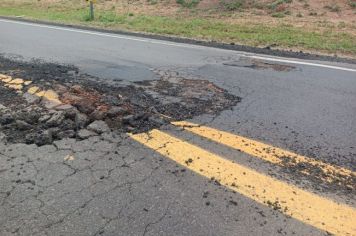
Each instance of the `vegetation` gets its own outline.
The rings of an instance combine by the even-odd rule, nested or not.
[[[195,7],[200,1],[201,0],[176,0],[177,3],[184,7],[189,8]]]
[[[233,0],[229,2],[220,2],[228,11],[243,11],[248,7],[254,7],[263,8],[271,11],[270,16],[277,20],[276,24],[269,24],[268,22],[260,21],[251,23],[222,21],[220,18],[209,18],[196,15],[179,14],[174,16],[165,16],[144,14],[131,11],[118,11],[115,7],[105,8],[97,8],[94,21],[89,21],[87,5],[68,5],[52,5],[44,7],[39,4],[32,3],[22,4],[7,4],[0,3],[0,15],[7,16],[21,16],[29,19],[33,19],[111,29],[115,29],[144,32],[156,34],[182,36],[192,38],[263,47],[274,45],[280,48],[304,50],[315,50],[330,53],[338,53],[350,55],[356,55],[356,39],[355,34],[347,32],[349,25],[347,22],[341,22],[335,25],[336,26],[319,23],[321,30],[306,29],[287,22],[284,19],[278,22],[279,18],[283,18],[290,17],[291,13],[290,10],[280,7],[291,2],[291,0],[280,0],[272,1],[270,5],[260,6],[257,1],[247,0]],[[181,7],[189,9],[195,7],[199,0],[176,0]],[[293,14],[294,17],[310,17],[307,12],[305,16],[301,12]],[[156,0],[144,0],[151,6],[154,4],[161,4]]]
[[[233,11],[241,9],[245,3],[245,0],[236,0],[230,1],[222,0],[221,3],[225,9],[230,10],[228,11]]]

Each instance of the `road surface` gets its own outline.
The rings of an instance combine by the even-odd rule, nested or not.
[[[173,71],[184,77],[206,79],[242,99],[233,109],[224,111],[217,115],[201,115],[190,120],[171,124],[143,134],[94,137],[85,141],[63,140],[43,147],[21,144],[0,144],[0,235],[324,235],[329,234],[356,235],[355,220],[356,118],[356,64],[298,60],[290,58],[278,58],[241,52],[128,36],[6,20],[0,19],[0,53],[7,57],[29,60],[34,59],[77,66],[81,72],[102,78],[138,81],[157,79],[153,69]],[[305,175],[290,167],[283,157],[287,152],[310,167]],[[332,169],[331,180],[312,171]],[[348,177],[348,182],[337,184],[338,172]],[[34,182],[16,182],[17,178],[34,179]]]

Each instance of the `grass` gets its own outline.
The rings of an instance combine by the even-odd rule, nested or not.
[[[187,8],[191,8],[195,7],[199,4],[200,0],[176,0],[176,2],[182,6]]]
[[[94,21],[89,21],[87,9],[83,8],[79,8],[65,9],[53,7],[49,8],[33,7],[32,5],[22,6],[1,6],[0,2],[0,15],[7,16],[24,16],[25,18],[72,24],[98,27],[102,28],[117,29],[145,32],[156,34],[173,35],[201,39],[212,40],[230,43],[232,42],[252,46],[265,46],[275,44],[283,48],[295,48],[305,50],[313,50],[331,53],[339,53],[351,55],[356,55],[356,36],[345,32],[336,32],[332,29],[322,32],[313,32],[282,23],[277,26],[269,26],[262,23],[258,24],[239,24],[225,23],[219,20],[199,18],[180,18],[157,16],[151,16],[135,14],[117,14],[113,10],[101,11],[96,11],[96,17]]]
[[[221,0],[220,2],[223,6],[226,9],[230,11],[235,11],[241,9],[245,3],[245,0],[237,0],[229,1]]]

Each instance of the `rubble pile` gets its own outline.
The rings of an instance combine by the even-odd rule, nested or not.
[[[132,83],[98,78],[78,73],[77,69],[73,67],[35,61],[29,62],[21,62],[0,57],[0,138],[9,142],[17,142],[41,145],[49,144],[56,140],[67,138],[84,139],[113,130],[121,132],[144,132],[153,128],[157,128],[173,120],[181,120],[208,113],[215,114],[234,106],[239,102],[239,98],[230,94],[206,80],[200,78],[188,79],[180,76],[175,72],[155,70],[159,79]]]

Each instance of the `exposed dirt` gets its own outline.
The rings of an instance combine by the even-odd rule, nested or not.
[[[240,67],[244,67],[256,69],[261,70],[270,69],[281,72],[283,71],[288,72],[296,68],[295,66],[285,65],[286,64],[268,63],[264,62],[260,60],[255,59],[251,60],[241,59],[240,61],[236,61],[223,63],[223,65]]]
[[[160,79],[156,80],[138,82],[127,85],[127,82],[104,80],[83,74],[78,73],[77,69],[73,67],[35,61],[29,62],[22,62],[5,58],[0,56],[0,74],[4,78],[0,83],[0,131],[0,136],[10,142],[35,143],[39,145],[49,144],[56,140],[68,137],[81,139],[112,130],[123,132],[140,132],[159,127],[173,120],[187,119],[204,113],[215,114],[234,106],[239,102],[239,98],[229,94],[208,81],[199,79],[187,79],[179,76],[176,72],[164,71],[155,71]],[[13,88],[11,83],[15,83],[20,77],[20,88]]]

